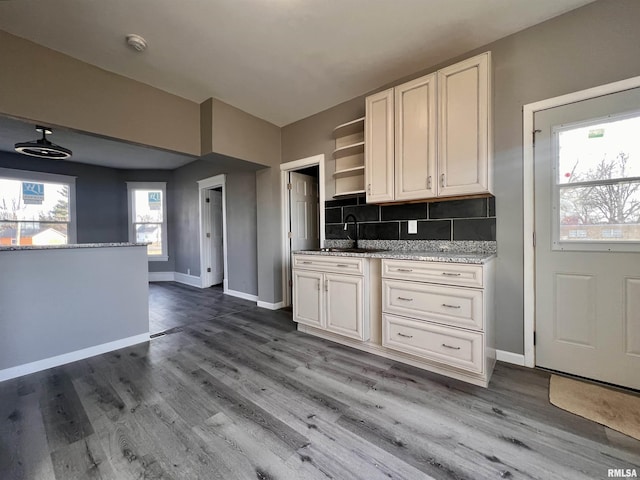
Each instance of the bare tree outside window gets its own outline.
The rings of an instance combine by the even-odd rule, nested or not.
[[[560,222],[565,225],[598,225],[605,224],[616,225],[632,223],[640,223],[640,182],[622,182],[606,183],[574,188],[563,189],[561,207],[565,215]],[[575,173],[577,162],[570,174],[568,185],[587,182],[599,182],[606,180],[625,179],[627,175],[629,155],[621,151],[614,159],[603,158],[597,166],[582,173]]]

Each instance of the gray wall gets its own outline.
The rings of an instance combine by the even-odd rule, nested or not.
[[[120,170],[66,161],[55,161],[30,157],[15,153],[0,152],[0,167],[65,175],[76,176],[76,195],[77,237],[77,243],[128,242],[127,221],[127,208],[126,187],[120,177]]]
[[[175,271],[186,274],[188,268],[193,276],[200,276],[198,181],[219,174],[226,174],[227,238],[228,272],[225,272],[229,289],[254,295],[258,295],[257,220],[256,178],[255,170],[262,166],[212,153],[204,159],[196,161],[174,170],[168,194],[173,199],[169,204],[170,226],[169,230],[170,242],[174,246],[175,258]]]
[[[148,276],[145,270],[146,252],[144,247],[108,247],[104,248],[85,248],[9,251],[0,252],[0,352],[0,370],[21,365],[139,335],[149,333]]]
[[[640,2],[636,0],[601,0],[432,67],[400,80],[393,84],[417,77],[483,51],[492,50],[494,93],[493,100],[494,114],[495,188],[497,219],[498,266],[497,271],[497,344],[499,349],[519,353],[523,352],[523,209],[522,105],[540,100],[640,75],[640,56],[637,49],[640,44]],[[330,154],[333,147],[332,130],[338,124],[358,117],[364,110],[364,95],[284,128],[282,135],[283,162],[320,153]],[[329,184],[327,193],[331,196],[333,187]],[[329,174],[333,167],[328,165]]]
[[[76,197],[77,239],[78,243],[128,242],[128,228],[127,181],[154,181],[171,183],[172,172],[167,170],[123,170],[67,161],[52,161],[12,153],[0,152],[0,167],[66,175],[76,177]],[[169,260],[165,262],[149,261],[149,272],[174,271],[175,258],[174,247],[170,239],[169,244]],[[167,204],[171,203],[171,194],[167,191]]]

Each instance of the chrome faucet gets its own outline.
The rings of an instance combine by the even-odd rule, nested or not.
[[[355,239],[351,239],[347,233],[347,238],[351,240],[354,240],[354,248],[359,248],[358,245],[358,221],[356,217],[352,214],[349,214],[345,217],[344,230],[347,231],[349,219],[352,218],[355,226]]]

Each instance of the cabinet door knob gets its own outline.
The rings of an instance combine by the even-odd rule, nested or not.
[[[337,268],[338,267],[348,268],[350,266],[346,264],[336,264]]]
[[[452,305],[443,303],[442,306],[447,308],[460,309],[461,307],[462,306],[456,305]]]
[[[442,346],[443,347],[450,349],[456,350],[460,350],[462,348],[460,347],[456,347],[448,345],[443,343]]]
[[[432,177],[431,175],[427,177],[427,189],[429,189],[429,191],[432,187]]]
[[[397,335],[406,338],[413,338],[413,336],[412,335],[408,335],[398,332]]]
[[[325,291],[328,291],[328,280],[325,280]]]
[[[414,300],[412,298],[402,297],[398,297],[397,296],[398,300],[407,301],[409,302]]]
[[[367,187],[367,193],[370,194],[371,194],[371,184],[369,183]]]
[[[445,187],[445,174],[443,174],[445,173],[441,174],[441,187]]]
[[[454,277],[461,276],[461,273],[454,273],[442,272],[442,275],[445,276],[449,276]]]
[[[412,272],[412,269],[398,268],[397,267],[397,271],[402,272]]]

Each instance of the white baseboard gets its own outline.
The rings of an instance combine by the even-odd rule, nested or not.
[[[496,350],[496,359],[503,362],[522,366],[526,365],[525,364],[524,354],[518,354],[506,351]]]
[[[199,276],[195,276],[177,272],[174,272],[174,279],[176,282],[196,287],[202,288],[201,277]]]
[[[254,295],[242,292],[226,289],[224,289],[224,294],[256,302],[258,301],[258,299],[257,295]]]
[[[270,310],[277,310],[283,308],[284,304],[284,302],[271,303],[262,301],[257,301],[257,306],[261,308],[269,309]]]
[[[121,339],[68,353],[9,368],[0,371],[0,382],[62,365],[130,346],[149,341],[149,332]]]
[[[175,272],[149,272],[149,282],[157,282],[174,281],[175,279]]]

